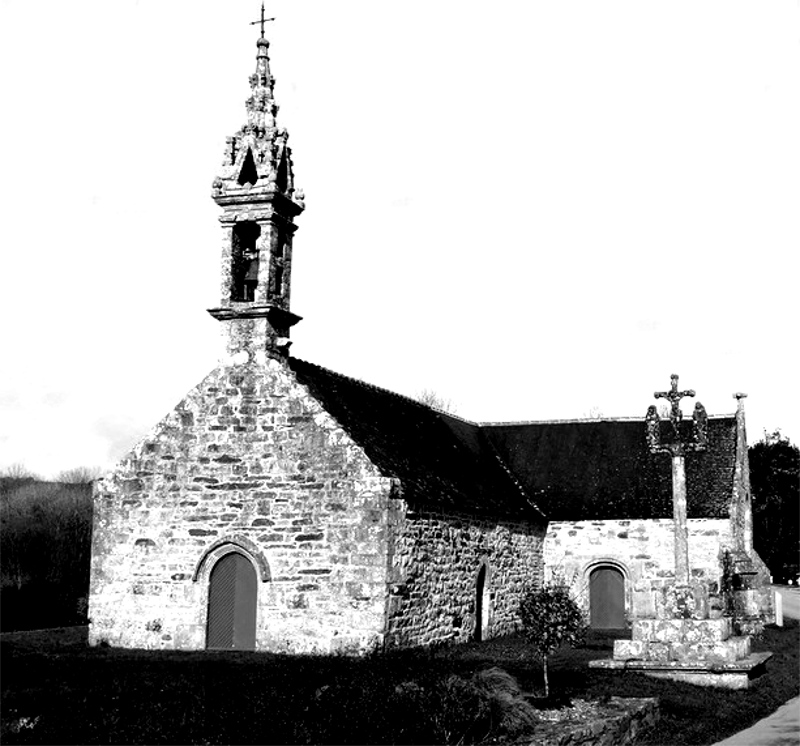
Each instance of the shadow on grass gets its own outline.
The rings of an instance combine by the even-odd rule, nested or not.
[[[541,690],[541,669],[520,638],[506,638],[431,650],[413,650],[359,658],[210,652],[146,651],[86,647],[85,627],[34,633],[2,635],[2,743],[264,743],[471,743],[508,737],[498,725],[501,718],[476,673],[497,665],[515,677],[524,691],[535,694]],[[612,696],[659,697],[662,721],[643,743],[708,744],[748,726],[798,694],[798,625],[791,621],[784,629],[770,628],[753,647],[774,652],[765,674],[744,691],[716,690],[657,680],[631,673],[599,671],[586,667],[589,660],[610,656],[614,641],[625,633],[591,634],[582,648],[561,651],[551,659],[551,687],[566,698],[603,699]]]

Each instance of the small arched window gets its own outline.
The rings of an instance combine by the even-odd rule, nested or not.
[[[488,563],[485,559],[481,564],[476,578],[475,591],[475,618],[474,639],[477,641],[482,641],[489,638],[491,607],[491,598],[489,590],[490,584],[489,568]]]

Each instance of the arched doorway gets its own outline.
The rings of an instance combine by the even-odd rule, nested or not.
[[[609,566],[602,566],[593,570],[590,575],[590,626],[594,629],[619,629],[626,627],[625,612],[625,582],[623,574],[619,569]]]
[[[489,630],[490,598],[488,588],[488,575],[487,564],[484,562],[481,566],[477,576],[475,594],[475,619],[474,640],[479,641],[487,639]]]
[[[257,583],[256,571],[251,562],[240,552],[228,552],[215,564],[210,573],[209,586],[206,647],[210,649],[222,649],[255,650]]]

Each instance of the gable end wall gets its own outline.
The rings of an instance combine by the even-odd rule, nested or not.
[[[268,360],[266,365],[222,366],[212,372],[96,487],[89,610],[91,643],[107,642],[123,647],[204,649],[209,575],[215,561],[234,547],[253,560],[258,572],[256,649],[291,652],[361,650],[382,644],[385,612],[387,525],[390,483],[279,361]]]

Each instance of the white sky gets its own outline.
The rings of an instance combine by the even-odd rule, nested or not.
[[[477,421],[578,418],[599,411],[608,416],[641,416],[675,371],[712,414],[734,411],[733,391],[745,391],[750,441],[777,427],[800,439],[796,326],[800,219],[800,5],[797,1],[561,0],[545,2],[274,0],[267,9],[280,124],[290,131],[297,183],[307,195],[294,247],[292,310],[305,317],[292,333],[294,355],[408,395],[430,388],[454,402],[460,415]],[[217,323],[204,310],[218,304],[220,232],[210,191],[228,136],[242,126],[256,50],[258,2],[0,0],[0,74],[2,81],[0,210],[0,468],[19,462],[46,477],[75,466],[110,466],[214,367],[221,345]]]

